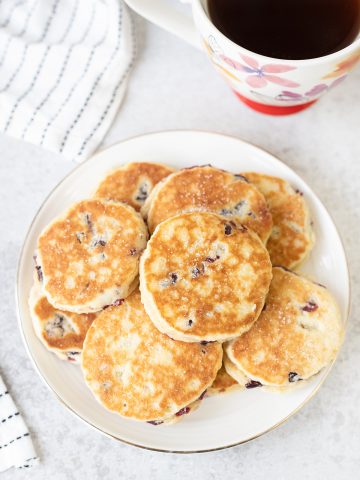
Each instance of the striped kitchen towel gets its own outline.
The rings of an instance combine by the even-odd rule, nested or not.
[[[37,464],[39,460],[36,454],[27,428],[21,415],[18,411],[1,377],[0,378],[0,472],[12,467],[27,469]]]
[[[133,21],[123,0],[0,0],[0,131],[59,153],[70,159],[82,160],[88,156],[98,147],[111,124],[124,96],[129,73],[135,59],[135,37]]]

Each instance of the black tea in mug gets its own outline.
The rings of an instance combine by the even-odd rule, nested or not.
[[[253,52],[274,58],[295,60],[321,57],[339,51],[352,43],[360,32],[360,0],[208,0],[208,8],[210,17],[215,26],[227,37],[239,45]]]

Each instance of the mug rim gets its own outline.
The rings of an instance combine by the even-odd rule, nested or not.
[[[206,12],[202,0],[192,0],[192,8],[198,7],[198,11],[203,18],[205,20],[211,24],[218,34],[233,46],[241,49],[246,53],[250,55],[255,55],[265,60],[288,63],[290,62],[299,65],[307,65],[313,63],[317,64],[331,62],[338,57],[349,54],[354,50],[358,50],[360,56],[360,31],[358,36],[351,44],[344,48],[328,55],[306,59],[284,59],[268,56],[254,52],[245,48],[231,40],[216,27],[209,16]]]

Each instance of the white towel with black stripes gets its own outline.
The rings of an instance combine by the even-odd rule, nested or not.
[[[87,157],[98,147],[111,124],[123,99],[129,74],[135,58],[135,37],[133,21],[123,0],[0,0],[0,131],[17,138],[31,142],[63,155],[70,159],[81,160]]]
[[[0,375],[0,472],[12,467],[27,469],[35,465],[39,462],[28,430],[21,415],[18,411]]]

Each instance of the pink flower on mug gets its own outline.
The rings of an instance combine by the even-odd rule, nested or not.
[[[322,83],[323,84],[318,84],[313,87],[302,95],[302,94],[297,93],[290,91],[283,90],[276,98],[279,100],[290,101],[298,101],[311,100],[315,97],[317,97],[336,86],[346,79],[346,75],[345,75],[328,84]]]
[[[254,88],[262,88],[271,83],[287,87],[296,87],[301,86],[296,82],[273,74],[279,74],[291,71],[296,69],[296,67],[280,64],[271,64],[271,63],[260,66],[256,60],[246,55],[240,54],[240,56],[246,65],[232,59],[221,54],[221,59],[231,67],[237,70],[248,74],[245,80],[247,84]]]

